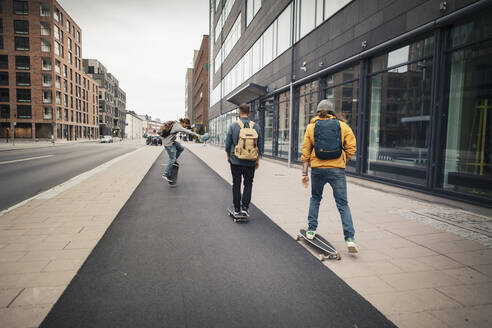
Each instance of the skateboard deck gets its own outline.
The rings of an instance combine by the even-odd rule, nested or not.
[[[247,222],[248,220],[248,216],[244,215],[234,215],[234,210],[233,210],[229,208],[228,207],[227,212],[231,218],[232,218],[235,223],[240,222]]]
[[[308,239],[306,235],[306,229],[300,229],[299,233],[296,237],[296,240],[304,239],[307,242],[323,252],[324,253],[319,253],[318,258],[321,261],[328,259],[336,259],[340,261],[341,257],[337,250],[334,248],[332,244],[322,237],[320,235],[316,234],[313,240]]]
[[[179,166],[180,165],[173,164],[170,175],[170,179],[174,182],[171,183],[170,181],[169,185],[172,187],[176,186],[178,178]]]

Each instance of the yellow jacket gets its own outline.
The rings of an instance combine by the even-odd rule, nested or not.
[[[314,132],[315,122],[319,120],[332,119],[335,117],[329,114],[327,118],[321,118],[318,116],[314,117],[306,129],[302,149],[302,154],[301,158],[302,162],[310,162],[310,166],[313,168],[346,168],[346,162],[356,153],[356,139],[352,130],[346,123],[340,121],[342,139],[342,143],[344,150],[341,157],[335,159],[325,160],[318,159],[315,154],[314,145]]]

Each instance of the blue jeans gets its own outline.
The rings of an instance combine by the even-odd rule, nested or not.
[[[308,230],[316,230],[318,225],[318,219],[319,207],[323,193],[323,189],[326,183],[330,184],[333,190],[333,194],[335,199],[336,205],[340,214],[344,233],[344,239],[353,238],[355,233],[350,210],[347,199],[347,191],[345,170],[340,168],[312,168],[311,173],[311,177],[312,195],[310,199],[310,203],[308,217]]]
[[[169,158],[169,160],[163,175],[167,177],[169,176],[173,165],[179,157],[183,151],[185,149],[184,148],[179,142],[175,141],[172,146],[165,146],[165,148],[168,154]]]

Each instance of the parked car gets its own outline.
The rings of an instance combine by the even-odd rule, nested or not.
[[[101,136],[100,142],[103,143],[111,143],[113,142],[113,138],[109,135],[103,135],[105,136]]]

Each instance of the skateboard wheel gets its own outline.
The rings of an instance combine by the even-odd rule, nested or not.
[[[337,254],[336,258],[337,260],[341,260],[341,255],[339,254]]]
[[[301,240],[300,239],[299,235],[296,235],[295,240],[297,241]]]
[[[324,255],[323,254],[319,254],[318,257],[319,260],[322,261],[324,260]]]

